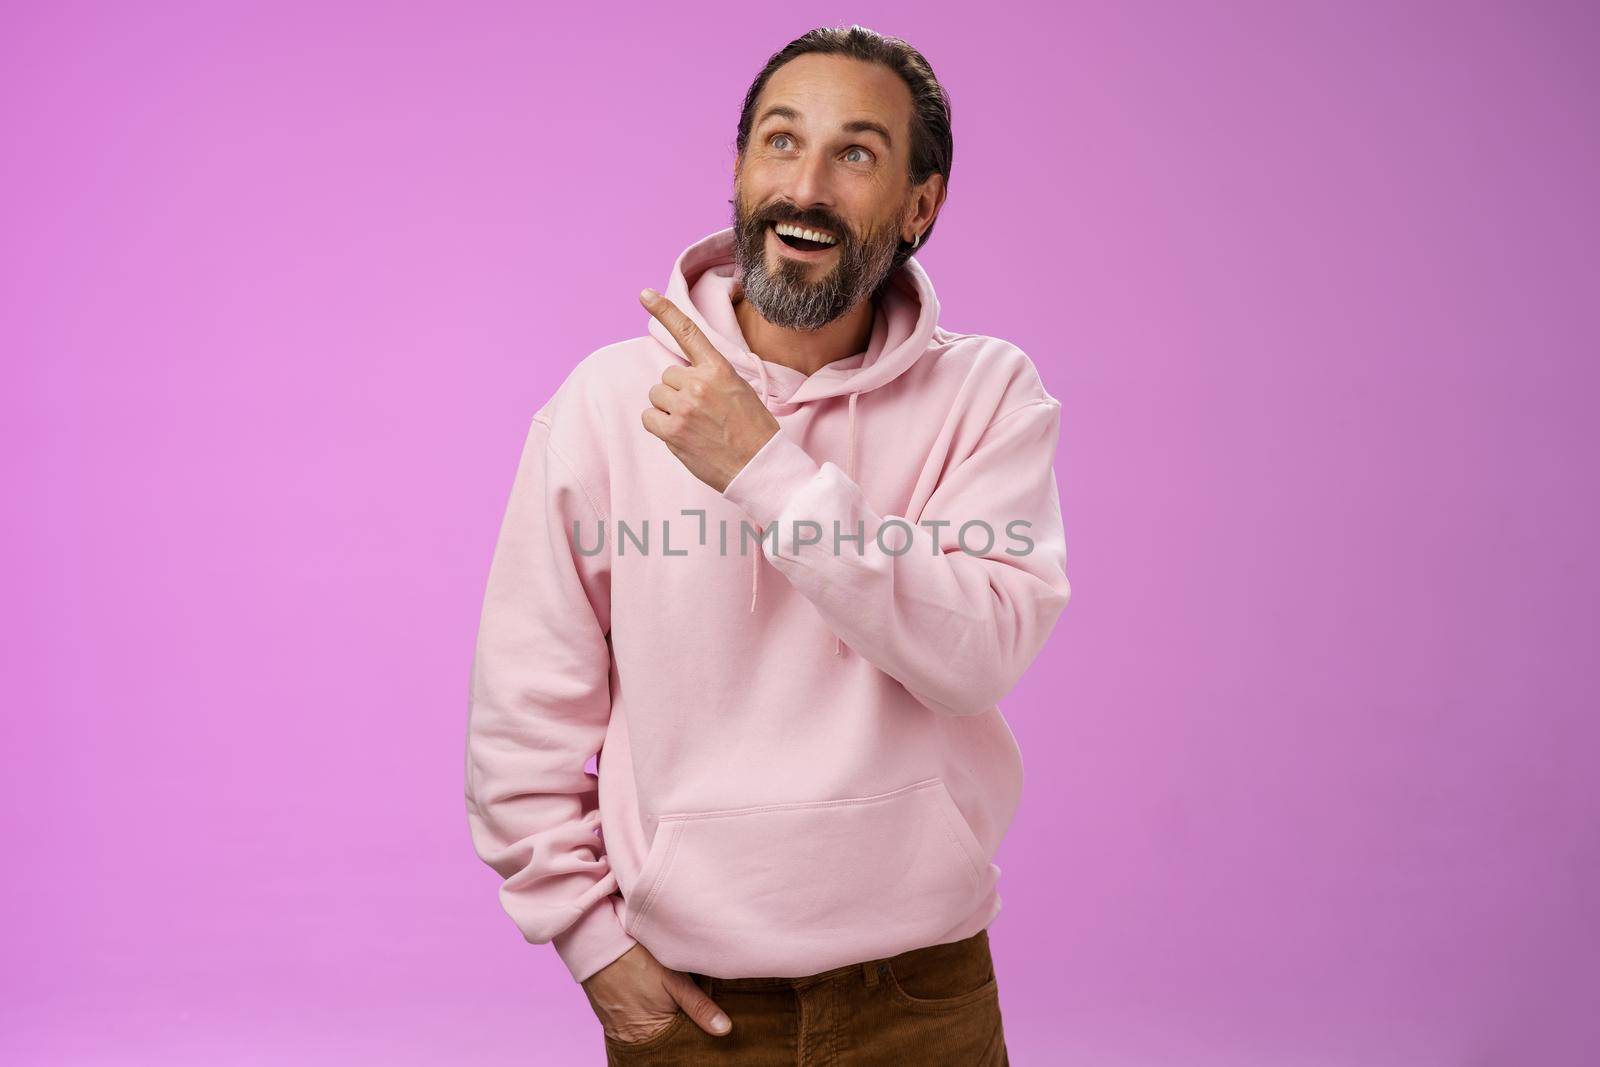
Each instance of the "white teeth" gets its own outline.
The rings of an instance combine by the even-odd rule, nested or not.
[[[781,235],[795,236],[804,239],[831,245],[837,243],[837,239],[833,236],[820,231],[802,228],[785,222],[780,222],[774,225],[776,232]]]

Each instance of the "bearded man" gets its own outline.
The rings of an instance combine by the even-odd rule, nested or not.
[[[640,293],[648,332],[587,355],[532,418],[491,563],[472,671],[466,785],[473,847],[501,877],[500,901],[530,943],[551,943],[596,1010],[609,1063],[706,1064],[1006,1064],[989,926],[1001,910],[994,856],[1021,796],[1021,755],[998,706],[1042,648],[1070,596],[1054,461],[1061,411],[1026,354],[1003,339],[943,329],[931,280],[912,253],[926,246],[947,192],[952,154],[949,99],[923,56],[904,41],[857,27],[810,31],[771,57],[748,90],[739,115],[732,226],[695,243],[678,256],[665,290]]]

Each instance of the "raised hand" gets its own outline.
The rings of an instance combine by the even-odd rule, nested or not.
[[[780,427],[762,400],[698,328],[673,302],[649,287],[640,294],[640,303],[672,334],[691,363],[686,367],[675,364],[663,371],[661,382],[649,389],[650,406],[640,414],[645,429],[661,439],[690,472],[720,493]]]

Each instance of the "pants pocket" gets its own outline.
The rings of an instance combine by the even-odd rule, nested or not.
[[[931,946],[905,953],[885,961],[884,978],[892,999],[906,1009],[934,1013],[954,1010],[997,997],[998,983],[985,931],[958,942]]]
[[[821,801],[666,814],[660,818],[637,883],[636,900],[626,901],[624,927],[666,966],[727,977],[796,977],[934,942],[970,915],[993,885],[992,866],[941,779],[934,776],[887,793]]]
[[[673,1018],[660,1030],[644,1038],[632,1041],[624,1041],[603,1032],[605,1044],[609,1049],[625,1053],[657,1049],[668,1041],[672,1036],[689,1018],[686,1012],[680,1007]]]

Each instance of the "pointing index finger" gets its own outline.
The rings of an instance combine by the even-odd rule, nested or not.
[[[727,360],[711,343],[693,321],[670,300],[652,288],[646,288],[640,292],[640,302],[675,338],[692,364],[696,366],[706,366],[721,363],[726,364]]]

